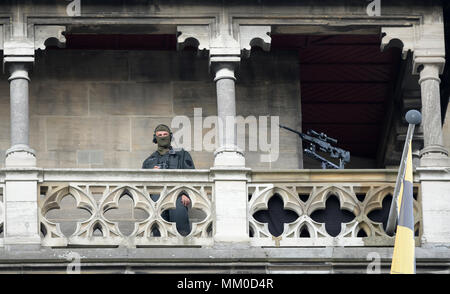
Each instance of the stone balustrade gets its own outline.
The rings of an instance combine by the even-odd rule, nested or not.
[[[288,170],[272,171],[238,170],[231,173],[243,173],[246,185],[225,185],[217,170],[173,170],[59,169],[33,169],[37,174],[37,193],[36,197],[38,212],[29,211],[30,215],[37,215],[41,241],[39,246],[50,247],[125,247],[129,248],[150,247],[210,247],[224,241],[216,236],[225,235],[232,239],[233,228],[224,230],[220,224],[227,221],[223,211],[229,210],[229,215],[243,215],[247,217],[248,239],[244,240],[238,234],[236,241],[258,247],[389,246],[393,246],[394,238],[385,233],[383,225],[387,217],[397,174],[397,170]],[[163,211],[175,208],[176,200],[181,191],[185,191],[192,200],[188,211],[192,230],[187,234],[181,234],[174,224],[160,217]],[[5,208],[11,200],[6,201],[5,179],[11,178],[8,174],[16,172],[11,169],[2,169],[0,175],[0,246],[4,246],[3,236],[12,235],[15,224],[20,229],[22,218],[5,214]],[[275,220],[281,224],[282,232],[274,233],[267,221],[268,211],[276,209],[271,201],[277,198],[282,201],[282,208],[289,217]],[[422,231],[421,187],[416,180],[414,191],[416,242],[419,247]],[[249,197],[246,207],[229,200],[237,193]],[[12,220],[18,223],[8,224],[9,234],[4,234],[5,219]],[[6,209],[9,214],[15,214],[15,209]],[[215,207],[219,203],[228,207]],[[148,195],[160,195],[157,199]],[[215,186],[219,180],[220,190]],[[22,211],[19,215],[27,215]]]
[[[208,171],[201,170],[180,172],[176,171],[147,171],[125,170],[59,171],[45,171],[39,187],[40,194],[39,203],[39,215],[43,246],[116,246],[134,247],[157,246],[203,246],[212,244],[212,234],[213,210],[212,203],[213,193]],[[163,211],[175,208],[177,198],[182,190],[191,198],[190,211],[191,230],[189,234],[182,235],[176,228],[176,224],[167,221],[161,217]],[[75,203],[63,204],[64,199],[69,195],[75,199]],[[86,212],[84,216],[80,214],[80,209]],[[70,224],[77,226],[70,231]]]
[[[385,231],[386,222],[395,184],[396,170],[343,170],[339,171],[321,170],[303,170],[305,171],[252,172],[252,179],[248,186],[249,200],[248,211],[250,227],[251,244],[255,246],[393,246],[395,237],[387,235]],[[284,223],[283,232],[274,238],[267,223],[258,218],[266,219],[260,213],[269,210],[270,200],[275,194],[282,199],[284,209],[294,212],[288,223]],[[420,236],[421,228],[421,216],[420,189],[419,185],[415,184],[414,191],[414,204],[416,237]],[[415,238],[418,246],[419,238]]]

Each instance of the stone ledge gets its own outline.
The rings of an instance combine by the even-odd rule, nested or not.
[[[365,261],[369,253],[375,252],[380,255],[381,260],[388,260],[392,258],[393,247],[362,247],[356,248],[340,247],[304,248],[296,247],[282,248],[268,247],[264,248],[260,247],[245,247],[232,245],[218,248],[210,247],[201,248],[183,247],[124,248],[42,248],[38,250],[9,250],[5,248],[0,248],[0,263],[29,262],[64,262],[68,253],[77,253],[87,262],[145,262],[192,262],[196,263],[207,262],[227,262],[231,261],[250,262],[268,261],[272,262],[289,261],[343,261]],[[430,261],[437,260],[448,263],[450,268],[450,243],[446,246],[440,246],[424,248],[416,247],[416,259],[420,261]]]
[[[389,271],[393,248],[319,248],[247,248],[230,246],[226,249],[204,248],[140,248],[136,249],[116,248],[77,248],[53,249],[47,248],[34,251],[9,251],[0,248],[0,273],[33,273],[37,272],[60,273],[66,273],[67,266],[73,259],[65,259],[75,253],[80,255],[82,273],[177,273],[181,274],[196,273],[210,273],[219,274],[244,273],[367,273],[367,266],[374,260],[367,258],[369,253],[376,252],[380,257],[380,268],[382,273],[388,273]],[[450,273],[450,246],[438,248],[416,248],[417,273]]]

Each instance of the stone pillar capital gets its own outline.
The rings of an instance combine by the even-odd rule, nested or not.
[[[433,63],[423,63],[418,69],[420,76],[419,81],[419,85],[422,85],[424,82],[429,81],[434,81],[438,83],[438,84],[442,81],[439,77],[441,68],[442,65]]]
[[[221,79],[231,79],[236,80],[235,75],[235,70],[238,66],[239,64],[238,63],[230,62],[223,62],[219,63],[215,63],[211,65],[211,68],[215,75],[214,81],[217,81]]]
[[[29,72],[31,65],[30,63],[20,62],[12,62],[14,63],[9,63],[5,65],[8,72],[10,76],[9,75],[8,81],[12,82],[10,81],[17,79],[24,79],[30,81],[29,74]]]
[[[420,74],[420,79],[419,84],[428,78],[433,78],[440,82],[439,75],[442,74],[445,66],[445,56],[422,56],[414,54],[413,61],[413,74]]]
[[[215,38],[211,40],[211,45],[209,54],[210,60],[210,67],[214,68],[215,64],[239,64],[241,59],[240,57],[241,51],[239,43],[228,33],[220,32]]]
[[[48,25],[34,25],[34,29],[31,36],[7,36],[3,42],[3,70],[5,71],[10,63],[24,63],[33,66],[35,59],[35,50],[45,50],[46,46],[51,45],[55,45],[59,47],[64,47],[65,43],[65,38],[63,33],[66,29],[66,26]]]
[[[19,65],[24,66],[26,64],[30,66],[34,65],[34,45],[31,41],[24,39],[18,40],[9,40],[4,43],[4,47],[3,56],[4,54],[3,63],[3,71],[9,70],[11,73],[11,69],[16,69]],[[13,67],[10,66],[13,65]]]

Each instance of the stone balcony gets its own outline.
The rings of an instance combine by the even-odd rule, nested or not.
[[[159,273],[366,273],[371,261],[377,262],[379,272],[389,272],[394,238],[386,234],[383,227],[388,212],[397,174],[397,170],[295,170],[261,171],[245,169],[161,170],[113,169],[66,169],[8,168],[0,170],[0,265],[1,272],[67,272],[74,261],[80,262],[82,272],[121,273],[134,272]],[[450,253],[447,247],[431,246],[424,241],[422,184],[415,174],[414,196],[417,272],[448,272]],[[165,221],[161,216],[162,211],[174,208],[177,196],[180,190],[186,191],[192,200],[189,210],[192,231],[186,235],[179,234],[175,224]],[[293,218],[281,220],[282,231],[273,235],[267,221],[267,212],[274,198],[281,199],[284,211]],[[154,202],[149,194],[160,194],[159,198]],[[25,196],[30,190],[35,194],[29,199]]]
[[[169,246],[192,247],[210,247],[215,244],[216,220],[215,170],[164,170],[160,171],[144,170],[79,169],[32,169],[36,174],[38,212],[41,247],[160,247]],[[238,206],[234,203],[228,203],[228,210],[244,209],[237,214],[246,216],[249,241],[251,246],[294,247],[351,246],[393,246],[393,238],[385,233],[382,222],[386,220],[397,174],[396,170],[298,170],[260,171],[244,170],[246,185],[242,195],[248,195],[246,206]],[[174,223],[168,222],[161,217],[162,211],[175,208],[175,201],[181,190],[187,191],[192,201],[189,210],[192,231],[185,237],[179,233]],[[284,231],[275,238],[269,230],[268,223],[256,216],[267,213],[272,195],[281,198],[286,212],[294,215],[293,220],[284,223]],[[421,223],[420,185],[415,183],[415,217],[417,245],[420,245]],[[5,174],[12,173],[13,169],[3,169],[0,184],[1,191],[0,214],[1,231],[3,238],[6,193],[5,184]],[[339,204],[338,212],[326,212],[332,208],[331,200]],[[340,231],[330,234],[329,226],[340,226]],[[219,191],[223,195],[235,192],[231,184],[228,191]],[[153,201],[149,194],[160,194],[159,200]],[[156,229],[161,236],[153,236]],[[346,214],[347,219],[340,218],[341,214]]]

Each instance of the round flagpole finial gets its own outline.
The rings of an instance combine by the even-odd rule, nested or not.
[[[409,110],[406,114],[405,118],[408,123],[411,124],[417,125],[421,123],[422,119],[421,113],[419,111],[415,110]]]

